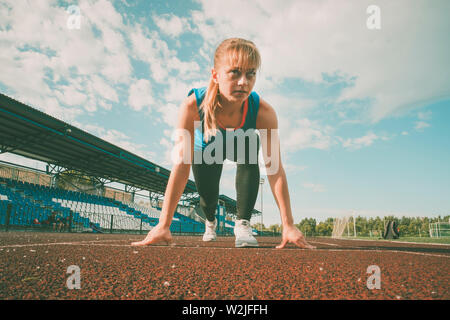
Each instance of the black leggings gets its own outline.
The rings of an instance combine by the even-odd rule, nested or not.
[[[247,154],[245,163],[240,163],[236,161],[236,158],[231,161],[237,162],[237,169],[235,183],[237,198],[237,219],[243,219],[250,220],[257,198],[259,187],[260,173],[258,163],[249,163]],[[206,218],[210,221],[214,221],[216,212],[216,207],[218,203],[219,191],[219,184],[224,162],[217,164],[218,163],[208,164],[204,163],[198,164],[192,164],[192,169],[196,185],[200,198],[200,206],[205,214]],[[248,151],[248,147],[246,144],[246,151]],[[258,149],[259,147],[259,139],[258,141]]]

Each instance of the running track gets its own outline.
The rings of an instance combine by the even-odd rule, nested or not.
[[[260,248],[234,248],[234,237],[219,237],[217,242],[203,243],[200,236],[184,236],[174,237],[176,246],[159,245],[148,247],[131,247],[130,242],[143,239],[143,235],[78,234],[22,232],[0,232],[0,299],[128,299],[201,300],[205,299],[224,300],[262,299],[267,300],[344,299],[387,299],[391,300],[428,299],[449,300],[450,245],[415,244],[381,241],[340,240],[327,238],[308,238],[310,243],[318,247],[314,250],[303,250],[290,245],[281,250],[275,249],[281,238],[258,238]],[[66,280],[72,275],[66,272],[71,264],[80,267],[80,289],[68,289]],[[372,274],[367,273],[368,266],[377,265],[380,271],[380,289],[369,289],[366,282]]]

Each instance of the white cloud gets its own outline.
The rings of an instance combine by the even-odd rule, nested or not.
[[[21,52],[15,48],[6,46],[4,51],[0,41],[1,49],[0,52],[0,62],[2,71],[0,73],[0,81],[13,91],[12,97],[23,102],[39,108],[44,111],[50,109],[47,105],[51,103],[47,98],[52,96],[50,88],[46,84],[44,80],[46,79],[45,64],[49,62],[50,58],[43,54],[36,52]]]
[[[188,93],[191,88],[196,87],[190,83],[185,82],[179,80],[175,78],[171,78],[169,79],[168,80],[168,86],[167,86],[165,91],[164,92],[164,100],[168,102],[173,103],[179,104],[186,98]]]
[[[295,173],[306,170],[309,167],[302,165],[300,165],[296,163],[292,163],[284,161],[283,162],[283,168],[285,169],[286,173]]]
[[[309,183],[305,183],[301,185],[304,187],[304,188],[312,190],[314,192],[320,192],[318,193],[324,192],[326,191],[324,186],[319,184]]]
[[[121,83],[129,84],[131,81],[131,65],[128,56],[125,52],[115,54],[108,54],[104,55],[103,66],[100,72],[105,78],[111,81],[116,84]]]
[[[303,118],[296,121],[291,127],[288,120],[280,119],[279,123],[280,133],[280,137],[284,137],[281,141],[282,152],[293,152],[308,148],[313,148],[323,150],[329,149],[334,143],[331,134],[333,130],[330,126],[321,126],[317,121],[313,121],[307,118]]]
[[[166,103],[168,104],[161,105],[158,107],[158,111],[162,114],[162,118],[165,123],[169,125],[171,129],[175,129],[176,128],[179,114],[179,106],[172,103]]]
[[[429,111],[419,112],[418,112],[417,116],[419,120],[420,121],[416,121],[415,124],[414,128],[418,131],[423,131],[423,129],[432,126],[426,121],[431,120],[432,116],[432,112],[430,109]]]
[[[263,99],[269,102],[277,111],[277,115],[291,117],[293,114],[298,116],[304,114],[308,111],[316,106],[317,101],[310,99],[301,98],[284,95],[270,90],[268,94],[264,94]]]
[[[123,22],[122,15],[116,11],[114,7],[110,1],[104,0],[99,0],[95,1],[89,0],[84,1],[80,1],[80,10],[81,15],[86,17],[90,20],[94,22],[101,27],[106,27],[114,29],[119,29],[123,27]]]
[[[161,39],[158,33],[154,31],[150,31],[142,27],[137,27],[130,35],[130,40],[132,44],[134,57],[148,64],[153,80],[159,83],[167,84],[169,82],[176,80],[187,80],[191,81],[200,76],[199,72],[200,68],[196,61],[182,61],[179,59],[175,50],[170,50],[168,45],[165,41]]]
[[[7,87],[13,97],[31,105],[51,115],[71,121],[85,110],[89,112],[95,112],[99,106],[108,110],[112,108],[111,102],[119,102],[118,95],[110,84],[130,83],[131,67],[122,31],[126,29],[121,16],[107,0],[100,1],[80,1],[81,28],[71,30],[66,26],[69,13],[65,7],[59,7],[57,1],[40,1],[26,2],[6,1],[2,2],[0,25],[0,63],[2,67],[0,82]]]
[[[195,79],[201,76],[203,76],[199,74],[200,69],[199,65],[194,61],[187,62],[181,61],[177,58],[179,57],[173,56],[167,63],[167,65],[170,70],[175,70],[179,76],[176,78],[180,78],[184,80],[190,80]]]
[[[171,167],[175,164],[173,163],[172,158],[172,151],[174,147],[174,142],[171,138],[171,132],[168,130],[164,130],[164,137],[160,139],[160,145],[162,145],[165,149],[162,159],[160,157],[158,163],[159,163],[164,166]]]
[[[163,33],[168,35],[172,37],[177,37],[184,32],[189,31],[190,27],[187,18],[181,18],[175,15],[171,14],[164,14],[160,16],[154,16],[153,19],[158,27]]]
[[[145,159],[153,161],[156,155],[155,152],[148,151],[148,146],[143,144],[138,144],[131,141],[133,139],[123,132],[113,129],[108,129],[96,124],[83,123],[75,122],[74,125],[79,128],[100,138],[110,143],[120,147],[132,153],[142,157]]]
[[[422,121],[419,121],[415,122],[415,128],[416,130],[421,131],[425,128],[430,127],[430,124],[426,122]]]
[[[330,0],[318,1],[248,1],[244,3],[238,0],[222,1],[201,0],[203,11],[191,13],[195,29],[206,41],[202,49],[206,52],[212,52],[220,40],[231,36],[239,36],[253,40],[261,51],[264,73],[273,79],[298,78],[314,82],[322,82],[323,73],[333,74],[337,72],[349,82],[352,76],[355,84],[345,89],[337,102],[371,99],[373,103],[367,117],[374,122],[412,108],[419,107],[437,100],[450,97],[450,73],[443,71],[450,69],[450,48],[447,44],[447,32],[450,28],[450,21],[446,18],[450,8],[449,1],[435,1],[433,7],[429,6],[427,1],[378,1],[377,5],[381,8],[381,30],[368,30],[366,26],[367,14],[366,9],[373,2],[356,0],[343,3]]]
[[[372,132],[369,132],[369,133],[362,137],[356,138],[350,138],[345,140],[341,139],[342,145],[344,148],[351,149],[360,149],[360,148],[369,146],[373,144],[373,142],[381,138]]]
[[[91,80],[90,84],[97,95],[103,98],[114,102],[118,102],[119,101],[118,96],[115,90],[110,86],[102,78],[95,75],[91,76]]]
[[[155,101],[152,94],[152,90],[151,85],[149,81],[145,79],[139,79],[134,83],[130,86],[128,104],[129,102],[130,107],[136,111],[139,111],[146,107],[150,110],[153,104],[154,106]]]
[[[418,113],[418,119],[421,120],[431,120],[432,115],[432,111],[430,109],[429,111],[419,112]]]
[[[60,90],[55,90],[55,93],[59,101],[69,106],[75,106],[83,104],[87,99],[86,95],[75,88],[71,86],[64,85],[57,88]]]

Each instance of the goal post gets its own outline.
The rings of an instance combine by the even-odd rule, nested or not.
[[[352,217],[352,214],[348,214],[340,217],[336,217],[333,222],[333,225],[332,238],[341,238],[348,227],[349,222],[351,217]]]

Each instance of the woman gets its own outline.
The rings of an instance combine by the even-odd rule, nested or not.
[[[280,211],[282,223],[282,241],[276,248],[284,248],[288,242],[303,248],[315,248],[307,243],[302,233],[295,227],[292,215],[286,175],[281,162],[277,131],[278,127],[276,112],[268,103],[252,91],[256,80],[256,72],[259,68],[261,59],[258,50],[251,41],[237,38],[232,38],[223,41],[215,50],[214,63],[208,88],[192,89],[181,106],[177,129],[188,133],[179,139],[179,159],[187,159],[191,161],[177,161],[171,172],[165,194],[165,198],[158,225],[152,229],[144,240],[131,244],[139,246],[163,242],[172,243],[172,238],[169,228],[179,200],[183,192],[189,176],[191,164],[197,189],[200,196],[200,205],[206,216],[204,241],[212,241],[216,239],[215,231],[217,223],[215,212],[219,194],[219,182],[225,157],[237,163],[236,181],[237,201],[237,218],[234,231],[236,238],[235,247],[254,247],[259,245],[251,233],[250,220],[257,196],[260,176],[257,160],[259,142],[261,143],[269,181],[274,197]],[[256,136],[256,148],[252,148],[253,142]],[[260,132],[260,140],[256,134],[256,129]],[[244,143],[238,141],[242,136]],[[223,147],[217,147],[219,142]]]

